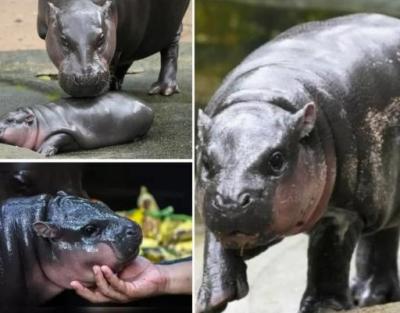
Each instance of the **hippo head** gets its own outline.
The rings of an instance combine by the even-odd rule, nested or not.
[[[36,117],[34,113],[31,109],[27,108],[21,108],[14,111],[10,112],[4,115],[0,119],[0,142],[26,148],[33,149],[35,146],[37,135],[37,131],[34,130],[37,128]]]
[[[101,6],[91,1],[66,1],[58,7],[53,3],[49,1],[48,16],[48,29],[46,37],[46,45],[49,56],[52,61],[59,70],[59,78],[60,86],[69,94],[74,97],[94,97],[106,92],[109,85],[110,77],[110,73],[109,66],[114,55],[116,47],[116,17],[112,5],[112,1],[105,1]]]
[[[200,111],[199,116],[199,152],[200,183],[203,187],[204,195],[203,212],[206,224],[226,248],[240,249],[271,245],[287,235],[300,232],[313,214],[323,191],[326,169],[324,158],[318,150],[313,149],[313,131],[316,120],[316,106],[311,102],[296,112],[290,112],[270,103],[239,103],[229,107],[211,118]]]
[[[123,267],[137,256],[142,239],[142,233],[140,227],[135,223],[116,214],[103,203],[68,195],[63,192],[59,192],[56,197],[52,198],[48,204],[47,220],[36,221],[33,225],[36,235],[43,238],[46,248],[42,249],[41,262],[43,271],[52,282],[63,288],[70,288],[70,282],[77,279],[89,287],[95,282],[92,269],[93,265],[106,265],[116,272],[120,271]]]

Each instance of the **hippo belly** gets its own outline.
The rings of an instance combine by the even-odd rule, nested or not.
[[[221,311],[229,301],[245,296],[248,290],[243,259],[267,248],[288,236],[303,232],[310,233],[309,263],[307,287],[300,306],[300,313],[312,313],[329,309],[344,310],[351,308],[354,303],[363,306],[400,300],[400,292],[397,269],[397,255],[400,219],[399,176],[400,75],[400,20],[377,14],[357,14],[324,21],[299,25],[283,33],[251,54],[228,75],[209,103],[204,113],[200,112],[198,124],[199,141],[199,172],[198,185],[203,204],[202,209],[208,231],[206,243],[204,272],[197,305],[197,312]],[[349,265],[352,254],[357,244],[357,274],[353,284],[349,286]]]

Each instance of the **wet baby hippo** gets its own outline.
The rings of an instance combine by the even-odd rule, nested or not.
[[[55,103],[51,103],[22,108],[7,114],[0,118],[0,142],[30,149],[38,152],[47,156],[51,156],[61,152],[91,149],[130,142],[145,135],[148,131],[153,121],[153,111],[137,99],[121,93],[109,93],[94,99],[63,99]]]
[[[68,195],[60,191],[56,196],[42,195],[24,198],[12,198],[2,203],[0,219],[0,269],[0,307],[6,307],[28,305],[36,305],[49,299],[66,289],[70,289],[71,281],[78,280],[88,287],[95,284],[92,266],[104,264],[110,266],[115,272],[119,272],[123,267],[137,256],[142,238],[141,228],[133,222],[117,215],[104,204],[98,201],[91,201],[86,199]]]
[[[199,114],[199,141],[198,154],[199,170],[197,194],[207,228],[203,280],[197,300],[197,313],[221,312],[230,301],[244,297],[248,291],[245,261],[289,236],[304,232],[309,234],[307,285],[300,304],[299,313],[321,313],[351,309],[354,305],[367,306],[400,300],[400,290],[397,262],[400,220],[400,20],[378,14],[358,14],[315,23],[309,23],[292,28],[256,50],[228,75],[203,112]],[[349,285],[350,261],[356,250],[356,276]],[[259,312],[270,312],[266,304]]]

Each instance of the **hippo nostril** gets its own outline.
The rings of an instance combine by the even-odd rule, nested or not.
[[[125,234],[127,235],[125,236],[134,236],[134,234],[135,234],[133,229],[128,229]]]
[[[243,194],[239,197],[239,203],[243,208],[248,206],[252,201],[252,199],[250,195],[251,194],[245,193]]]
[[[217,209],[219,210],[224,207],[224,201],[221,195],[217,194],[213,200],[212,201],[212,206]]]

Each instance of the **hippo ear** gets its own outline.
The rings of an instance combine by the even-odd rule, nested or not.
[[[310,134],[313,129],[314,128],[317,116],[317,110],[316,106],[314,102],[309,102],[311,103],[306,104],[302,109],[295,113],[295,118],[297,126],[300,132],[300,138],[302,139]]]
[[[109,13],[112,5],[112,1],[108,0],[107,0],[102,7],[102,11],[104,16],[107,16]]]
[[[68,196],[68,194],[66,192],[62,191],[57,191],[57,196]]]
[[[49,15],[50,17],[53,21],[56,20],[60,11],[61,10],[52,3],[53,2],[48,2],[49,10]]]
[[[28,125],[32,124],[35,118],[35,115],[32,113],[27,113],[27,114],[24,119],[25,123],[30,124]]]
[[[209,129],[211,125],[212,121],[210,117],[204,113],[201,109],[199,109],[198,114],[198,120],[197,124],[198,128],[198,137],[200,146],[204,144],[204,140],[205,134]]]
[[[44,238],[54,239],[60,236],[60,230],[53,224],[46,222],[40,221],[33,223],[33,228],[37,235]]]

